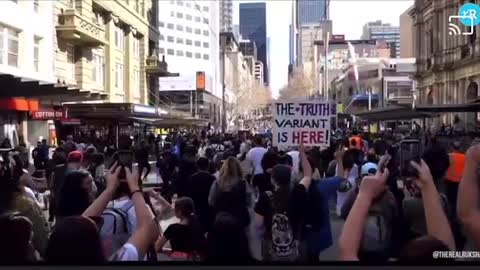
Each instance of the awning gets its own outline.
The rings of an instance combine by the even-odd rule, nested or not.
[[[454,113],[459,112],[480,112],[480,102],[476,100],[475,101],[471,103],[457,104],[449,104],[427,105],[416,105],[416,110],[420,112],[439,113]]]
[[[368,101],[369,99],[369,95],[367,94],[356,94],[358,95],[353,95],[352,100],[353,102],[358,101]],[[374,101],[378,101],[379,97],[379,95],[377,94],[372,94],[371,96],[371,100]]]
[[[2,110],[23,111],[30,112],[39,110],[39,104],[38,100],[29,100],[21,98],[0,98],[0,109]]]
[[[42,100],[54,100],[60,102],[96,100],[105,99],[108,95],[101,93],[97,93],[88,91],[84,91],[74,86],[69,86],[62,84],[55,84],[48,82],[44,82],[27,78],[14,76],[15,75],[0,73],[0,97],[11,98],[17,97],[26,98],[32,98]]]
[[[198,119],[192,118],[188,119],[182,118],[162,118],[164,119],[157,120],[153,125],[157,127],[164,127],[168,128],[173,127],[185,127],[200,126],[204,126],[208,125],[208,120],[202,119]]]
[[[128,122],[132,121],[158,127],[191,126],[204,125],[209,124],[207,120],[193,118],[181,112],[169,111],[156,107],[129,103],[76,103],[72,104],[65,104],[64,106],[68,111],[69,117],[96,120],[102,120],[114,122]]]
[[[160,118],[159,111],[156,107],[130,103],[68,103],[63,105],[68,111],[69,117],[87,119],[94,119],[114,121],[119,121],[132,120],[132,118],[137,118],[143,122],[156,120]]]
[[[355,116],[359,117],[365,120],[372,121],[379,121],[400,120],[407,120],[419,118],[428,118],[436,116],[436,114],[424,112],[420,112],[415,110],[408,106],[390,106],[385,108],[379,108],[368,111],[355,114]]]

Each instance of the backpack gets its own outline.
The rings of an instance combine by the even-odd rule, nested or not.
[[[273,201],[273,194],[269,191],[265,192],[269,198],[273,211],[271,223],[271,227],[270,231],[271,237],[267,243],[267,251],[271,261],[283,261],[292,262],[298,260],[300,256],[299,247],[299,243],[295,236],[293,228],[291,223],[289,219],[287,211],[277,211],[274,206]]]
[[[208,147],[205,150],[205,154],[206,158],[210,160],[211,161],[212,161],[216,153],[212,148]]]
[[[393,236],[393,225],[397,212],[396,201],[394,196],[390,191],[386,191],[372,206],[369,211],[362,239],[361,252],[375,256],[381,256],[384,258],[388,259],[392,250]]]
[[[128,211],[134,206],[133,202],[130,200],[121,207],[119,208],[114,208],[113,205],[104,210],[102,214],[103,221],[104,221],[100,231],[101,238],[106,256],[109,258],[113,255],[127,242],[129,238],[133,233],[129,225],[128,220]]]

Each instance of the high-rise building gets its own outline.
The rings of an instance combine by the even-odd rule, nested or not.
[[[233,20],[233,0],[220,0],[219,3],[220,28],[222,32],[232,32]]]
[[[299,43],[297,44],[298,48],[299,46],[297,58],[298,57],[299,66],[300,66],[307,62],[314,62],[314,42],[319,40],[323,40],[326,32],[332,32],[332,21],[326,20],[328,21],[317,22],[319,23],[306,24],[302,25],[299,29]]]
[[[255,64],[254,73],[255,79],[259,80],[260,81],[264,81],[264,70],[263,63],[260,61],[256,61]]]
[[[220,97],[221,93],[219,74],[219,25],[218,14],[219,2],[215,1],[177,1],[158,1],[159,11],[159,27],[160,31],[159,44],[159,50],[165,57],[170,69],[178,72],[181,78],[195,78],[198,72],[205,72],[205,91]],[[160,78],[160,89],[162,92],[164,86],[170,89],[170,77]]]
[[[256,61],[257,58],[257,50],[256,46],[254,42],[249,40],[244,40],[239,42],[239,49],[241,50],[244,55],[253,56]]]
[[[240,26],[238,24],[234,24],[236,25],[233,25],[233,31],[231,31],[234,35],[236,40],[240,41],[244,39],[243,38],[241,34],[240,33]]]
[[[329,8],[330,0],[296,0],[296,15],[298,27],[307,24],[318,23],[325,20],[329,20]]]
[[[410,15],[412,12],[414,7],[412,6],[405,11],[400,17],[400,58],[414,58],[414,34],[415,28],[413,24],[413,19]]]
[[[255,42],[257,48],[258,56],[258,60],[262,62],[263,66],[263,75],[264,83],[268,85],[268,69],[267,46],[266,23],[266,3],[240,3],[240,33],[244,39],[248,39]]]
[[[394,57],[400,57],[400,27],[391,25],[390,23],[384,23],[380,20],[378,20],[373,22],[369,22],[363,26],[363,33],[361,38],[365,40],[365,39],[376,40],[382,40],[387,42],[391,47],[392,53]]]

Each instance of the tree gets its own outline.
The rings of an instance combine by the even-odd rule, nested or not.
[[[262,109],[270,105],[272,101],[272,94],[270,89],[257,82],[254,82],[253,85],[245,84],[239,86],[237,91],[233,95],[230,99],[227,108],[228,122],[233,124],[238,127],[239,123],[239,119],[249,119],[253,117],[253,112],[259,109]]]
[[[279,93],[280,94],[279,99],[282,100],[303,99],[307,98],[312,95],[315,88],[315,82],[313,74],[305,74],[305,72],[301,70],[295,70],[287,85],[282,88]]]

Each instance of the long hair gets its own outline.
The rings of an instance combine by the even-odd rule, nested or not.
[[[282,164],[274,166],[272,173],[272,179],[275,184],[276,188],[273,193],[273,205],[276,211],[289,211],[290,186],[291,179],[291,175],[277,175],[277,170],[281,170],[285,171],[291,169],[286,165],[280,165]]]
[[[0,213],[6,212],[12,208],[15,199],[19,192],[19,180],[23,173],[23,165],[19,156],[16,154],[12,156],[15,165],[10,165],[10,160],[8,159],[1,164],[0,175]]]
[[[212,230],[208,235],[207,262],[226,263],[230,264],[235,263],[244,263],[252,261],[252,257],[250,251],[248,239],[244,228],[237,218],[226,212],[220,212],[216,217]]]
[[[179,197],[175,202],[175,212],[179,218],[186,221],[188,226],[190,226],[193,230],[195,234],[190,237],[196,237],[202,235],[202,230],[201,225],[197,216],[195,213],[195,206],[193,200],[189,197]],[[201,238],[197,239],[191,239],[197,251],[200,251],[203,242]]]
[[[59,197],[57,201],[57,212],[60,217],[65,217],[69,216],[80,215],[88,208],[92,201],[92,199],[89,192],[85,190],[82,186],[84,179],[90,176],[88,172],[80,170],[68,173],[65,178]]]
[[[34,261],[33,254],[33,248],[30,244],[33,226],[31,221],[27,218],[18,214],[20,213],[7,213],[0,216],[0,235],[2,240],[2,244],[0,247],[0,260],[4,263],[21,263],[32,262]]]
[[[224,161],[222,166],[219,172],[219,179],[218,183],[221,190],[226,191],[230,190],[244,178],[242,169],[239,160],[234,157],[230,157]]]
[[[70,216],[59,221],[50,237],[46,253],[46,260],[48,263],[65,264],[95,264],[106,263],[106,258],[103,249],[103,247],[98,229],[95,223],[87,217],[79,216]]]

